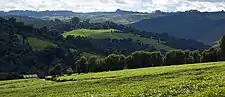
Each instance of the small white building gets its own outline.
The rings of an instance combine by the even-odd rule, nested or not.
[[[27,75],[23,75],[23,78],[38,78],[37,74],[25,74]]]

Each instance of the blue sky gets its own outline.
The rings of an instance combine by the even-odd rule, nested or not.
[[[1,0],[0,3],[0,10],[6,10],[4,11],[13,10],[39,10],[37,11],[44,10],[71,10],[77,12],[84,12],[105,11],[114,11],[117,9],[131,10],[133,11],[150,12],[155,10],[170,11],[183,11],[192,9],[196,9],[200,11],[218,11],[225,10],[225,0]]]

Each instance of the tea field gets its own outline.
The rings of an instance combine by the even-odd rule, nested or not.
[[[147,68],[133,69],[129,70],[113,71],[96,73],[82,74],[80,75],[74,74],[70,76],[66,75],[57,78],[57,80],[63,82],[49,81],[38,79],[24,79],[18,80],[0,81],[0,97],[147,97],[151,96],[156,97],[186,96],[205,97],[225,97],[225,62],[217,62],[215,63],[208,63],[190,64],[184,65],[170,66]]]

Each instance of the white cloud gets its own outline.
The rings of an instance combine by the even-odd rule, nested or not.
[[[119,8],[121,9],[137,11],[147,11],[147,12],[156,10],[171,11],[183,11],[193,9],[197,9],[201,11],[215,11],[224,10],[225,8],[225,1],[223,0],[0,0],[0,10],[4,10],[8,11],[9,10],[72,10],[76,12],[83,12],[104,11],[113,11]]]

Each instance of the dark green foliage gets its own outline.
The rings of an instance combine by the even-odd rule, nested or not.
[[[164,56],[160,53],[162,52],[152,52],[151,55],[151,61],[152,59],[151,63],[153,67],[156,66],[161,66],[163,62],[163,58]]]
[[[15,19],[11,18],[8,21],[1,18],[0,19],[0,72],[13,72],[24,71],[28,71],[28,69],[21,61],[23,57],[20,56],[27,56],[25,55],[31,51],[31,50],[27,44],[23,44],[22,41],[21,43],[16,33],[19,29],[15,27]],[[31,68],[30,69],[31,71]]]
[[[225,35],[223,35],[219,42],[219,46],[224,53],[225,51]]]
[[[185,55],[185,64],[187,64],[196,63],[194,61],[194,57],[192,56],[192,52],[188,50],[186,50],[184,51]]]
[[[71,24],[76,25],[80,23],[80,19],[77,17],[73,17],[71,20]]]
[[[142,67],[143,64],[141,63],[145,60],[141,58],[144,56],[142,56],[144,52],[145,53],[146,52],[139,51],[137,52],[135,52],[130,55],[126,58],[127,60],[127,67],[130,68],[138,68]],[[147,58],[148,57],[144,58],[147,59]],[[145,61],[147,61],[146,59]]]
[[[94,56],[90,56],[87,61],[87,62],[89,65],[88,71],[91,72],[96,72],[100,70],[98,70],[100,67],[100,61],[99,63],[100,59],[99,61],[98,57]]]
[[[202,56],[202,62],[214,62],[221,61],[225,61],[225,36],[222,36],[222,37],[219,42],[219,45],[217,45],[203,51]]]
[[[225,61],[225,53],[221,48],[217,48],[217,52],[215,53],[217,53],[217,57],[218,59],[216,60],[221,61]]]
[[[48,74],[51,75],[62,75],[63,73],[63,68],[61,64],[59,62],[58,64],[54,66],[54,67],[50,69]]]
[[[73,70],[70,66],[66,71],[66,74],[71,75],[73,74]]]
[[[191,52],[191,56],[193,57],[193,62],[196,63],[200,63],[201,61],[201,55],[199,51],[195,50],[196,51]]]
[[[112,70],[120,70],[124,68],[126,64],[126,60],[125,56],[121,55],[118,55],[112,54],[110,55],[104,59],[105,63],[105,66],[103,66],[107,68],[105,69]]]
[[[128,68],[130,67],[134,67],[133,66],[129,66],[129,65],[140,66],[137,68],[145,67],[149,67],[152,65],[150,64],[151,58],[151,53],[149,52],[142,51],[138,51],[131,54],[133,61],[132,59],[132,63],[130,62],[129,61]]]
[[[139,51],[135,52],[130,55],[126,58],[127,60],[127,68],[135,68],[148,67],[157,66],[161,66],[161,65],[163,61],[163,55],[159,52],[150,52],[142,51]]]
[[[70,21],[72,29],[73,28],[77,28],[79,26],[80,20],[78,17],[73,17]]]
[[[218,54],[218,49],[216,48],[209,48],[211,49],[207,49],[203,51],[202,56],[202,62],[215,62],[219,61]],[[221,57],[222,57],[222,56],[221,55]]]
[[[3,80],[7,80],[20,79],[24,77],[19,74],[13,73],[0,73],[0,81]]]
[[[119,39],[121,40],[113,39],[95,39],[88,37],[78,37],[68,36],[66,39],[67,42],[71,44],[76,46],[78,48],[84,50],[88,52],[94,52],[106,55],[108,55],[113,53],[118,54],[122,54],[127,55],[135,51],[143,50],[150,51],[154,51],[156,50],[153,46],[145,44],[135,42],[129,39]],[[77,42],[78,41],[80,42]]]
[[[83,72],[87,73],[89,68],[89,64],[87,62],[87,58],[83,56],[78,60],[76,62],[76,71],[79,75],[82,71]]]
[[[169,65],[180,64],[184,64],[185,62],[185,52],[181,50],[174,50],[167,52],[164,59],[164,65]]]
[[[223,61],[225,61],[225,35],[223,35],[219,42],[218,56],[220,56],[220,59],[218,60]]]

